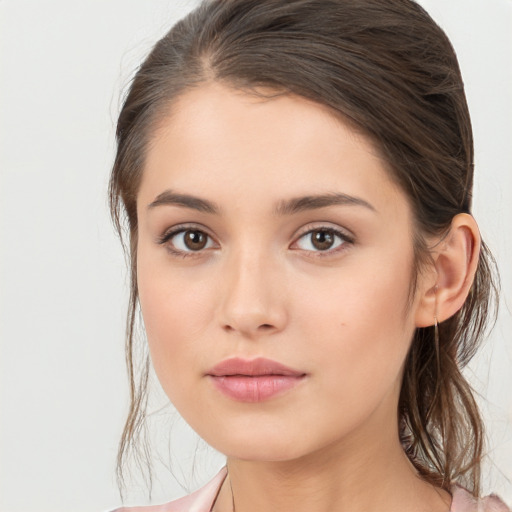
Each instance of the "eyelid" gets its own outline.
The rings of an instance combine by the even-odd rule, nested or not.
[[[309,252],[314,253],[315,257],[328,256],[346,249],[346,244],[353,245],[355,241],[355,236],[351,231],[338,225],[334,225],[328,222],[314,222],[301,227],[294,237],[294,240],[290,246],[291,250],[300,250],[306,253]],[[344,243],[333,249],[310,251],[303,249],[293,249],[293,246],[303,237],[315,231],[321,230],[330,231],[341,238]],[[165,245],[170,241],[173,236],[188,230],[195,230],[203,232],[208,237],[209,237],[218,248],[219,245],[215,238],[204,225],[196,223],[184,223],[172,226],[166,229],[162,234],[157,237],[156,242],[161,245]],[[197,251],[183,251],[170,246],[170,243],[166,248],[172,253],[183,257],[194,256],[198,256],[204,253],[206,249],[202,249]]]
[[[166,245],[167,250],[173,254],[181,257],[198,256],[203,254],[208,250],[213,248],[210,247],[195,251],[183,251],[172,246],[168,242],[175,236],[188,230],[195,231],[199,231],[203,233],[218,246],[218,243],[206,227],[200,224],[194,223],[186,223],[175,225],[166,229],[162,234],[157,237],[156,242],[161,245]]]
[[[291,249],[303,237],[313,232],[323,230],[332,232],[343,240],[343,243],[333,249],[311,251],[304,249],[293,249],[295,250],[300,250],[306,253],[314,253],[314,257],[328,256],[347,249],[346,245],[353,245],[355,242],[355,235],[350,231],[337,225],[333,225],[327,222],[319,223],[311,223],[302,227],[296,235],[290,247]]]
[[[171,237],[180,232],[188,230],[194,230],[201,231],[213,238],[206,227],[200,224],[194,223],[183,223],[181,224],[174,225],[165,229],[162,234],[157,236],[156,242],[162,244],[169,240]]]
[[[332,223],[328,221],[315,221],[307,224],[298,229],[294,237],[295,240],[313,231],[322,230],[329,230],[338,233],[345,239],[350,242],[354,242],[356,237],[353,232],[346,228]]]

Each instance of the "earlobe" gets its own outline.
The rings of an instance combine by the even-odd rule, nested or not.
[[[435,270],[435,283],[425,281],[423,289],[419,292],[422,294],[416,311],[416,327],[425,327],[433,325],[435,316],[439,323],[451,317],[463,306],[473,282],[478,263],[481,241],[477,223],[470,214],[460,213],[453,218],[449,232],[438,244],[432,254]]]

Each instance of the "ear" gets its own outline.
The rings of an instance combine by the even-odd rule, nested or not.
[[[415,322],[416,327],[425,327],[433,325],[435,321],[441,322],[451,317],[463,306],[473,282],[478,263],[481,243],[481,239],[476,221],[471,215],[463,213],[457,215],[453,218],[449,232],[438,244],[432,254],[434,262],[434,272],[426,274],[418,291],[421,295],[416,309]]]

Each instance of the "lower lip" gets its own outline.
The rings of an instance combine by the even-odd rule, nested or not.
[[[291,389],[297,385],[303,380],[304,376],[291,376],[275,375],[253,376],[209,376],[218,390],[232,399],[243,402],[260,402],[279,395]]]

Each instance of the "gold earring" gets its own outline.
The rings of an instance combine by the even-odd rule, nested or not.
[[[437,351],[439,347],[439,332],[438,321],[437,316],[434,316],[434,337],[436,348]]]
[[[439,339],[438,325],[437,310],[437,294],[438,288],[437,283],[434,287],[434,301],[435,299],[434,308],[434,330],[436,345],[438,345]]]
[[[435,349],[436,359],[437,371],[437,375],[438,383],[440,376],[441,372],[440,353],[439,327],[438,323],[437,312],[437,284],[434,288],[435,296],[435,301],[434,324],[434,337]]]

